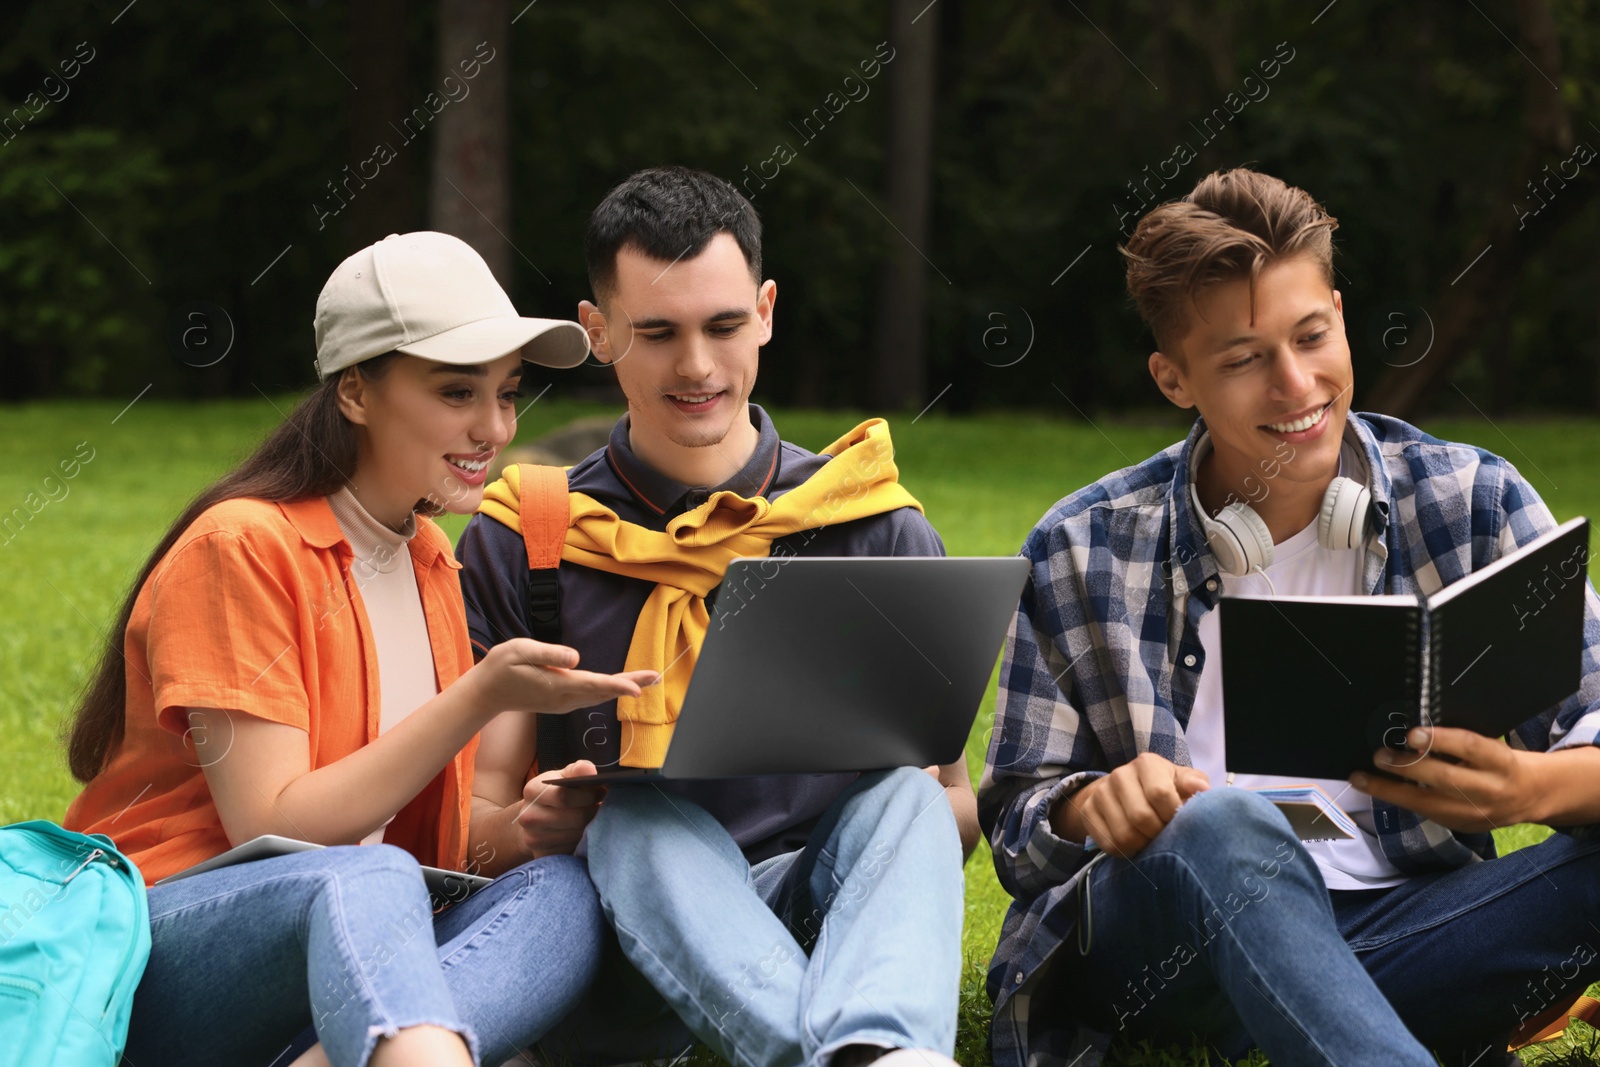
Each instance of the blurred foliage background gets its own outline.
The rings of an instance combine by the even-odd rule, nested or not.
[[[1600,403],[1600,182],[1600,4],[1595,0],[1333,0],[911,0],[761,3],[756,0],[448,0],[54,1],[5,6],[0,37],[0,400],[70,395],[200,397],[273,395],[311,383],[311,313],[322,282],[340,258],[388,232],[492,224],[474,236],[525,314],[571,317],[587,290],[579,242],[587,213],[611,185],[639,167],[674,161],[713,170],[750,192],[766,226],[766,273],[780,283],[779,330],[764,359],[757,398],[773,404],[917,411],[936,399],[948,413],[1032,405],[1068,418],[1159,404],[1143,365],[1151,343],[1124,295],[1117,245],[1145,205],[1181,195],[1211,169],[1249,163],[1309,189],[1340,219],[1338,272],[1357,369],[1358,404],[1418,419],[1424,412],[1593,411]],[[597,367],[551,380],[568,396],[604,395],[607,375]],[[461,65],[493,52],[471,79]]]

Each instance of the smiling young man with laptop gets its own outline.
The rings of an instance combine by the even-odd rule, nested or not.
[[[1412,752],[1384,750],[1373,768],[1324,785],[1360,830],[1342,841],[1302,843],[1272,802],[1232,781],[1225,738],[1219,600],[1224,595],[1429,595],[1531,542],[1556,524],[1530,485],[1501,457],[1435,439],[1391,417],[1349,413],[1353,374],[1340,293],[1333,288],[1331,216],[1306,193],[1260,173],[1237,170],[1207,176],[1188,196],[1150,211],[1126,246],[1129,289],[1157,340],[1148,368],[1166,398],[1201,415],[1186,440],[1063,499],[1038,523],[1022,550],[1034,567],[1005,648],[995,729],[979,796],[1000,879],[1013,897],[989,976],[996,1067],[1096,1062],[1110,1035],[1186,1042],[1194,1034],[1232,1058],[1257,1045],[1276,1063],[1433,1065],[1432,1047],[1451,1064],[1504,1062],[1507,1035],[1521,1023],[1571,999],[1600,974],[1593,943],[1600,912],[1600,750],[1600,621],[1593,587],[1586,590],[1579,691],[1498,739],[1446,727],[1401,731]],[[1488,830],[1527,821],[1568,829],[1499,861]],[[1297,698],[1284,688],[1277,729],[1296,732]],[[1229,645],[1229,672],[1249,672],[1251,648]]]
[[[810,557],[943,556],[942,542],[897,479],[887,424],[871,419],[816,455],[782,440],[767,413],[749,401],[761,348],[772,337],[776,284],[761,277],[760,220],[730,184],[701,172],[669,166],[637,173],[613,190],[591,215],[585,246],[595,301],[579,307],[598,359],[613,366],[629,407],[604,448],[570,469],[568,502],[554,503],[567,522],[553,588],[529,598],[530,539],[521,531],[523,511],[551,505],[552,492],[509,472],[459,544],[470,629],[480,650],[512,637],[546,635],[578,650],[584,667],[652,663],[664,679],[640,698],[575,712],[549,732],[498,719],[481,735],[472,837],[490,872],[527,856],[575,851],[584,835],[590,869],[625,955],[695,1035],[735,1064],[847,1067],[865,1062],[944,1064],[953,1048],[959,981],[963,854],[977,842],[975,803],[963,758],[929,768],[572,788],[548,783],[610,767],[655,768],[664,756],[702,643],[805,576],[785,569]],[[773,572],[715,596],[725,568],[737,556],[770,556]],[[800,680],[773,676],[749,693],[748,715],[762,716],[768,695]],[[600,1057],[593,1026],[558,1053],[589,1061]],[[600,992],[599,1028],[625,1030],[625,1012]],[[871,607],[840,602],[840,624]],[[633,1048],[634,1056],[677,1052],[677,1047]],[[827,663],[803,663],[796,670],[827,671]]]

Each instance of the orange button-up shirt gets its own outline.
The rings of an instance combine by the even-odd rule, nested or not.
[[[351,573],[354,556],[325,498],[282,504],[250,499],[229,500],[203,512],[159,562],[137,595],[124,642],[127,684],[125,735],[107,767],[88,784],[66,812],[65,827],[108,835],[136,862],[150,884],[230,848],[202,768],[229,755],[231,740],[226,726],[206,737],[185,722],[186,707],[219,708],[290,725],[308,732],[312,770],[336,762],[378,736],[380,715],[378,659],[372,629]],[[423,863],[459,870],[466,864],[475,737],[397,817],[385,839],[408,849]],[[445,534],[420,515],[418,534],[409,542],[440,691],[473,665],[455,560]]]

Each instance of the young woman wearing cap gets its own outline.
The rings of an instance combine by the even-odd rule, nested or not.
[[[584,990],[597,962],[603,921],[583,867],[569,856],[535,858],[434,918],[417,862],[462,871],[493,857],[467,857],[473,757],[478,730],[501,711],[564,712],[638,691],[653,675],[583,673],[572,650],[521,639],[498,644],[474,667],[450,543],[427,514],[475,510],[491,458],[513,438],[522,359],[562,368],[583,361],[588,344],[577,324],[520,318],[477,254],[457,239],[427,233],[392,236],[341,263],[317,302],[319,387],[244,463],[200,494],[156,546],[124,603],[71,730],[69,763],[86,786],[67,814],[68,827],[111,835],[152,883],[265,833],[339,846],[222,868],[149,890],[153,950],[135,1001],[126,1056],[135,1064],[285,1063],[284,1052],[318,1042],[297,1064],[499,1064],[563,1017]]]

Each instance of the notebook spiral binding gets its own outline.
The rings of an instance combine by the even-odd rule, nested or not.
[[[1417,606],[1408,638],[1415,641],[1419,670],[1416,724],[1425,726],[1436,725],[1441,692],[1439,659],[1442,629],[1437,618],[1429,609],[1426,596],[1419,592],[1417,596]]]
[[[1441,725],[1440,712],[1442,693],[1442,641],[1443,627],[1439,618],[1430,613],[1426,621],[1426,661],[1429,665],[1429,672],[1426,678],[1428,702],[1425,711],[1423,721],[1424,725]]]

